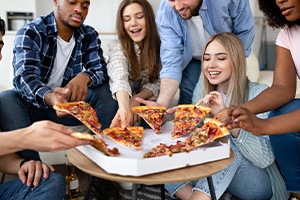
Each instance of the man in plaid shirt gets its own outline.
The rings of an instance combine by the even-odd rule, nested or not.
[[[14,89],[2,92],[0,95],[0,103],[1,109],[0,113],[1,119],[0,123],[2,131],[6,131],[13,130],[29,126],[36,121],[45,120],[49,120],[69,126],[75,126],[81,124],[77,119],[65,116],[63,113],[57,113],[52,109],[53,105],[60,103],[79,101],[84,101],[90,103],[93,108],[96,109],[99,120],[102,124],[102,128],[108,128],[117,110],[117,102],[113,99],[109,89],[106,66],[103,56],[103,52],[101,48],[101,42],[95,29],[89,26],[83,24],[88,12],[90,4],[90,0],[58,0],[54,2],[54,11],[48,15],[37,19],[23,27],[17,32],[13,52],[14,80],[13,78]],[[27,150],[19,153],[21,157],[31,159],[39,159],[39,153]]]

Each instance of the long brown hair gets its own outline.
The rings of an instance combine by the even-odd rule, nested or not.
[[[233,104],[236,105],[241,105],[248,100],[248,94],[249,88],[248,83],[248,79],[246,75],[246,59],[242,42],[237,36],[232,33],[218,33],[220,34],[213,35],[206,44],[203,52],[203,56],[209,44],[214,41],[218,42],[225,48],[228,55],[228,59],[230,63],[232,71],[231,77],[229,83],[227,95],[228,102],[224,102],[226,106]],[[202,95],[207,94],[212,91],[217,91],[217,85],[212,85],[203,74],[203,84]],[[203,63],[203,57],[202,60]]]
[[[152,7],[150,3],[146,0],[123,0],[120,5],[118,11],[117,16],[116,27],[118,35],[118,38],[122,46],[123,51],[125,56],[131,64],[131,72],[133,79],[132,81],[136,81],[140,76],[143,67],[147,67],[149,71],[149,81],[152,82],[156,81],[159,77],[159,72],[161,67],[160,60],[160,40],[157,28],[155,21],[155,15]],[[135,52],[134,45],[133,41],[131,39],[124,28],[123,21],[123,12],[124,8],[133,3],[137,3],[142,7],[146,24],[146,35],[143,41],[143,46],[141,50],[140,58],[140,62],[139,62]]]

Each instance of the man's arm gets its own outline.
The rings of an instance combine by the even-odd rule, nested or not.
[[[76,139],[70,136],[73,130],[60,124],[54,123],[50,121],[41,121],[35,123],[29,127],[12,131],[6,132],[1,132],[0,137],[0,156],[7,154],[13,153],[18,151],[26,149],[30,149],[38,151],[49,151],[64,150],[72,148],[77,146],[82,145],[90,144],[90,142],[88,141]]]
[[[168,108],[177,91],[179,87],[179,82],[173,79],[169,78],[163,78],[161,79],[160,92],[157,101],[160,105],[164,106],[167,108]]]

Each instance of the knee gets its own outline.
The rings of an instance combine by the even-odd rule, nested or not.
[[[46,184],[50,192],[51,191],[56,191],[56,193],[59,197],[60,196],[64,197],[66,193],[66,183],[64,178],[61,174],[57,173],[51,173],[47,179],[46,180],[47,183]]]

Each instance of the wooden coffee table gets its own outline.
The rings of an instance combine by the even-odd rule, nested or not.
[[[67,151],[67,155],[70,161],[79,169],[86,173],[91,175],[92,177],[96,177],[108,180],[120,182],[129,182],[133,183],[132,196],[132,200],[137,200],[137,193],[138,189],[137,184],[154,185],[162,185],[166,183],[182,182],[185,181],[196,180],[202,178],[207,178],[209,185],[211,196],[212,199],[216,199],[215,193],[211,176],[212,175],[226,168],[232,161],[234,157],[233,151],[230,152],[230,157],[225,159],[210,162],[178,169],[163,172],[147,175],[137,177],[135,176],[125,176],[113,174],[109,174],[78,150],[75,148]],[[88,186],[86,195],[84,196],[88,198],[92,181],[90,181]]]

